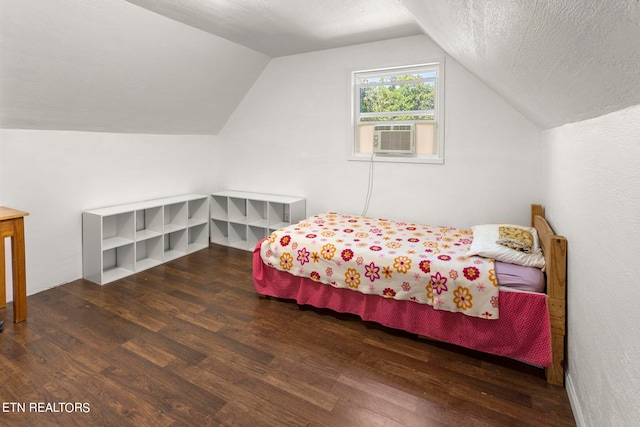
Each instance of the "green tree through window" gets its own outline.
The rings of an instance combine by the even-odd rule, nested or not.
[[[431,114],[415,114],[369,117],[368,120],[426,120],[433,119],[434,101],[434,81],[419,81],[417,75],[403,75],[375,79],[374,83],[364,79],[362,84],[376,84],[372,86],[365,86],[360,88],[360,113],[403,112],[431,112]]]

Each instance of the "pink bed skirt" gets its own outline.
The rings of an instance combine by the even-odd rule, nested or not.
[[[475,350],[519,360],[541,366],[552,366],[551,333],[546,294],[499,291],[500,318],[496,320],[486,320],[457,313],[435,310],[429,306],[409,301],[396,300],[334,287],[296,276],[266,266],[262,261],[258,243],[253,254],[253,269],[254,287],[259,294],[280,298],[295,300],[298,304],[331,309],[337,312],[356,314],[366,321],[372,321],[388,327],[401,330]]]

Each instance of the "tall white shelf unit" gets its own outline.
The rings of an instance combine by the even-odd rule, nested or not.
[[[83,278],[102,285],[208,247],[209,243],[209,195],[188,194],[178,196],[92,210],[83,212]]]
[[[236,191],[224,191],[211,194],[211,242],[222,245],[252,251],[257,243],[274,231],[302,220],[306,217],[306,203],[305,198]]]

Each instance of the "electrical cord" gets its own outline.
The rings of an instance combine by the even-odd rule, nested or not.
[[[364,207],[361,216],[366,216],[367,211],[368,211],[370,200],[373,188],[373,159],[375,155],[375,152],[372,152],[370,159],[369,170],[369,177],[368,188]]]

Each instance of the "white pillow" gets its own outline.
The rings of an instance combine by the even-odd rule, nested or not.
[[[473,234],[473,240],[469,250],[465,255],[470,256],[475,255],[508,263],[529,267],[544,268],[545,264],[545,260],[539,245],[538,235],[535,228],[509,224],[486,224],[471,227]],[[532,251],[529,254],[509,248],[503,245],[497,243],[499,236],[499,227],[516,227],[527,231],[532,234],[534,242]]]

